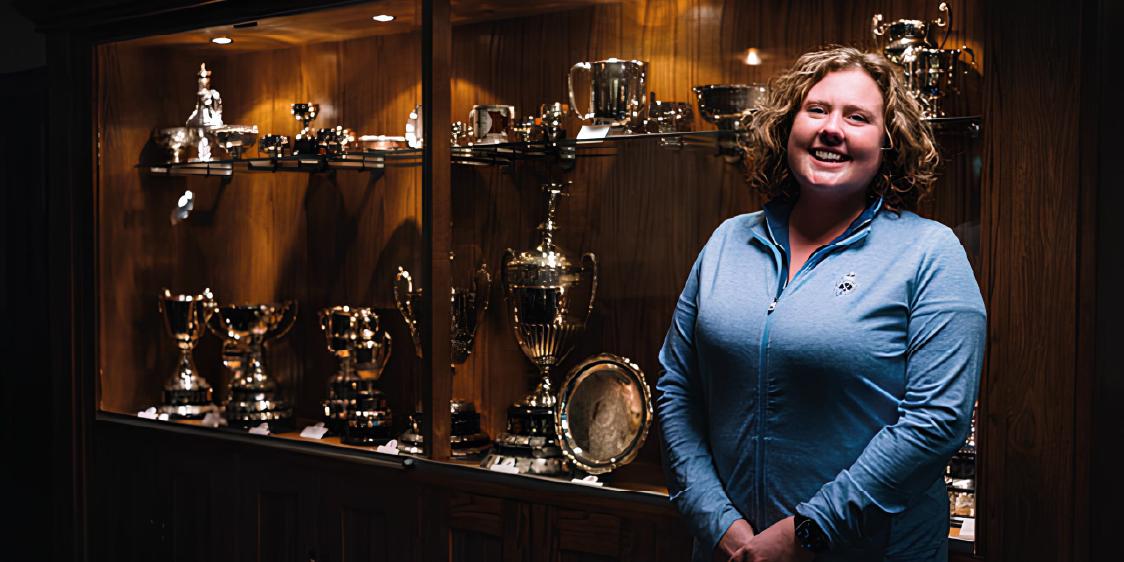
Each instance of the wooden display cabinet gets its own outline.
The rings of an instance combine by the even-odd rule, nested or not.
[[[85,24],[60,16],[52,44],[53,59],[72,61],[56,72],[92,87],[60,98],[88,102],[92,116],[77,110],[74,130],[90,130],[89,138],[69,145],[62,160],[76,164],[53,181],[77,187],[54,197],[71,213],[53,245],[73,258],[53,317],[73,319],[70,362],[55,360],[76,402],[75,457],[81,460],[76,497],[89,498],[81,524],[97,554],[142,559],[162,556],[282,559],[685,559],[691,539],[667,500],[660,465],[658,419],[636,461],[617,470],[600,490],[555,479],[498,474],[448,460],[448,400],[473,400],[490,436],[503,432],[507,405],[532,388],[531,367],[514,342],[498,281],[470,361],[450,376],[448,332],[450,305],[441,298],[422,307],[424,354],[417,358],[393,299],[391,283],[399,265],[412,269],[429,296],[449,293],[449,249],[474,243],[493,274],[505,248],[527,248],[542,217],[542,182],[572,181],[572,194],[560,205],[561,245],[575,252],[596,252],[602,269],[592,320],[554,379],[590,353],[611,352],[636,360],[653,390],[659,373],[657,354],[688,268],[713,229],[725,218],[757,209],[763,200],[745,187],[742,168],[723,159],[705,132],[677,150],[645,137],[574,148],[566,157],[470,158],[451,147],[446,123],[465,119],[473,103],[509,103],[525,116],[545,102],[567,101],[566,74],[572,63],[615,57],[650,61],[648,88],[662,100],[693,101],[692,85],[766,81],[806,51],[829,42],[873,48],[869,17],[935,17],[930,2],[791,3],[635,0],[544,3],[388,0],[364,3],[169,3],[165,8],[123,6]],[[382,379],[400,430],[417,403],[425,408],[429,458],[408,458],[286,434],[262,437],[186,424],[135,419],[135,412],[155,404],[176,354],[164,332],[155,298],[162,287],[187,291],[211,287],[220,303],[297,299],[300,308],[295,329],[268,351],[268,368],[283,386],[301,423],[316,422],[336,360],[328,353],[314,313],[332,304],[373,305],[394,339],[394,354]],[[401,135],[408,113],[422,102],[426,147],[412,157],[356,169],[254,171],[207,166],[201,175],[182,175],[152,159],[151,129],[182,124],[194,105],[194,72],[205,61],[223,98],[226,123],[258,125],[262,133],[293,134],[299,129],[288,104],[309,101],[324,107],[314,126],[343,125],[364,133]],[[995,276],[1002,240],[992,231],[1013,226],[997,218],[995,186],[1007,186],[984,158],[994,99],[982,72],[996,42],[984,40],[985,5],[978,2],[956,2],[949,46],[970,45],[977,59],[949,113],[985,117],[943,125],[938,135],[945,161],[939,184],[921,213],[952,226],[964,243],[990,307],[1009,281]],[[226,384],[216,339],[207,335],[196,349],[196,361],[219,395]],[[987,465],[981,473],[981,541],[996,526]],[[981,399],[981,458],[987,459],[995,422],[986,382]],[[168,216],[186,189],[196,197],[190,218],[173,225]],[[370,20],[378,12],[397,16],[385,25]],[[992,355],[985,378],[1003,371]],[[581,125],[572,115],[564,126],[572,136]],[[208,42],[218,34],[234,38],[228,46]],[[695,111],[695,129],[713,130]],[[746,64],[750,48],[761,63]]]

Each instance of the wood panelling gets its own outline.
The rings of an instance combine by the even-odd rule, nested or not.
[[[1079,56],[1083,33],[1095,27],[1077,6],[1058,3],[1027,5],[1012,2],[987,3],[987,18],[994,22],[987,40],[989,66],[985,81],[984,197],[982,202],[985,294],[989,313],[988,364],[984,383],[981,446],[982,542],[984,556],[997,560],[1071,560],[1075,547],[1075,471],[1089,454],[1075,447],[1075,408],[1079,408],[1076,380],[1091,376],[1078,352],[1080,298],[1091,287],[1079,283],[1080,214],[1082,193],[1090,188],[1081,181],[1081,130],[1083,72],[1101,72],[1083,65]],[[1026,118],[1040,107],[1053,108],[1049,119]],[[1040,56],[1030,62],[1019,54],[1033,48]]]
[[[338,304],[375,306],[395,338],[395,351],[383,382],[399,415],[413,410],[417,366],[409,339],[394,308],[391,286],[397,266],[420,267],[420,171],[400,167],[381,172],[241,174],[230,179],[155,177],[136,169],[152,127],[182,124],[194,105],[194,73],[204,60],[213,71],[212,86],[223,93],[225,122],[257,124],[263,133],[294,134],[300,127],[288,110],[292,101],[320,102],[322,111],[313,126],[342,124],[361,132],[401,134],[408,113],[420,99],[420,45],[416,35],[369,38],[262,52],[201,56],[162,49],[109,44],[99,48],[99,121],[102,130],[98,186],[99,239],[101,406],[114,411],[135,411],[158,401],[160,385],[172,369],[175,353],[171,340],[163,333],[155,299],[161,287],[190,292],[212,287],[220,304],[298,299],[300,310],[294,331],[269,348],[267,367],[296,402],[298,416],[315,419],[336,361],[325,349],[315,313],[321,308]],[[228,378],[218,360],[219,340],[208,335],[200,343],[195,356],[202,372],[220,393]],[[173,226],[168,215],[184,188],[196,192],[196,212],[187,221]]]
[[[629,143],[612,158],[580,159],[569,173],[545,164],[522,163],[510,168],[453,166],[454,244],[478,243],[490,270],[497,271],[505,248],[529,248],[544,212],[539,184],[553,180],[573,181],[572,194],[560,204],[561,245],[576,253],[592,251],[599,257],[600,278],[593,319],[554,379],[559,384],[568,367],[592,353],[611,352],[637,360],[652,387],[659,375],[658,352],[687,271],[710,234],[725,218],[759,209],[763,199],[745,188],[741,166],[727,164],[711,150],[670,150],[653,143]],[[452,91],[453,119],[465,121],[473,104],[514,104],[520,116],[533,113],[544,102],[567,100],[567,73],[573,63],[614,57],[649,61],[649,88],[665,100],[695,101],[691,86],[710,83],[765,82],[804,52],[829,42],[871,48],[870,17],[881,12],[888,18],[936,18],[935,6],[925,2],[747,2],[634,0],[556,13],[454,27]],[[494,284],[488,317],[479,330],[474,355],[454,379],[453,396],[474,400],[491,435],[503,430],[507,405],[531,389],[533,370],[514,342],[499,283]],[[956,228],[974,264],[979,263],[979,140],[952,133],[939,135],[945,160],[941,180],[921,212]],[[972,44],[982,64],[982,18],[978,4],[955,3],[949,45]],[[658,435],[653,433],[634,464],[618,470],[615,479],[660,483]],[[978,70],[968,70],[963,96],[949,105],[951,115],[977,113]],[[746,66],[743,55],[753,46],[763,55],[762,66]],[[575,134],[581,124],[571,116],[566,129]],[[713,128],[696,115],[695,128]]]

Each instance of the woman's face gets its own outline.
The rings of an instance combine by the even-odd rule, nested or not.
[[[840,198],[864,194],[879,168],[885,131],[882,94],[874,80],[863,70],[856,68],[830,72],[812,87],[796,113],[787,145],[788,164],[803,194],[810,190]]]

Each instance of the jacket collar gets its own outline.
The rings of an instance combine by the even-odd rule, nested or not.
[[[760,220],[751,227],[755,237],[768,244],[779,246],[789,252],[788,227],[788,220],[794,203],[781,199],[774,199],[764,205]],[[849,226],[843,233],[831,242],[828,246],[848,246],[864,238],[869,232],[871,224],[883,206],[883,198],[879,197],[869,202],[864,210]]]

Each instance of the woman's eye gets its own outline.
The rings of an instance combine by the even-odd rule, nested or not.
[[[851,116],[851,119],[856,121],[865,123],[869,122],[869,119],[865,116],[860,114],[856,114]]]
[[[822,114],[826,113],[823,107],[817,106],[810,106],[807,108],[807,112],[811,113]]]

